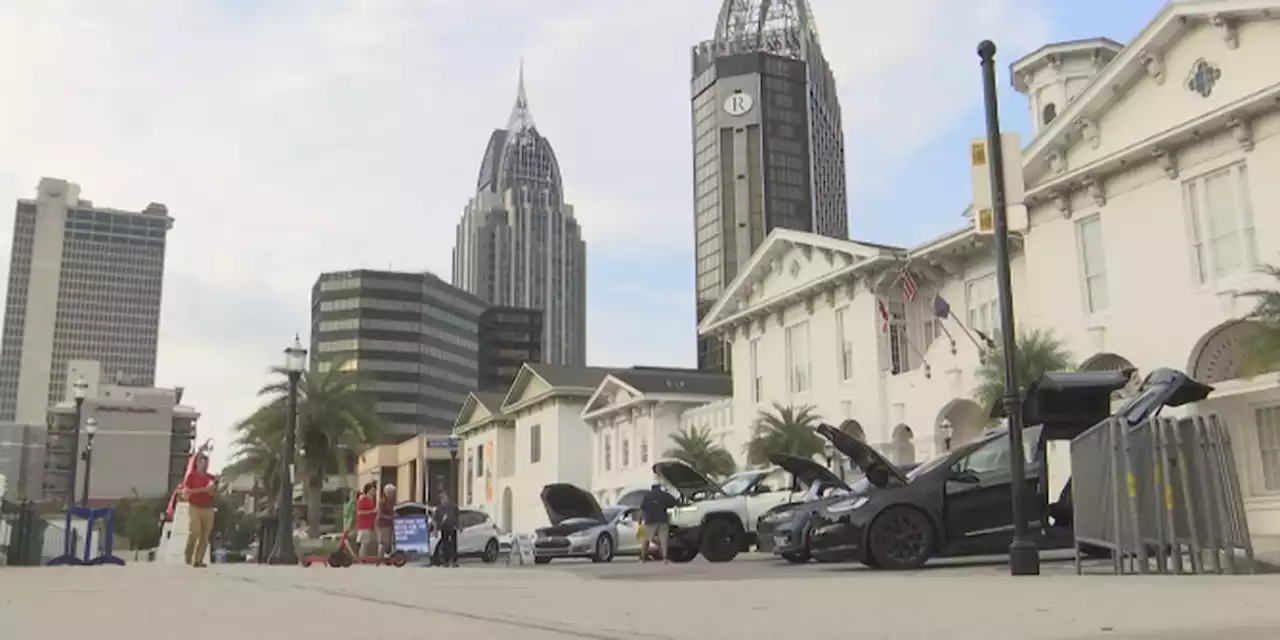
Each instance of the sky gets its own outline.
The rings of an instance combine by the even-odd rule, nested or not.
[[[517,71],[523,58],[533,119],[554,147],[588,246],[588,361],[599,366],[693,366],[695,359],[693,290],[689,46],[712,35],[720,0],[477,0],[0,0],[0,199],[31,198],[41,176],[67,178],[97,205],[138,211],[152,201],[165,203],[176,221],[169,236],[156,385],[187,387],[184,401],[202,412],[198,438],[215,440],[215,464],[226,458],[231,426],[261,404],[256,394],[297,332],[307,341],[310,289],[319,272],[359,268],[429,270],[449,279],[455,227],[474,187],[489,132],[504,125],[515,97]],[[977,42],[997,42],[1004,129],[1028,131],[1027,102],[1008,85],[1008,63],[1048,42],[1102,36],[1128,43],[1165,3],[1159,0],[811,0],[823,48],[836,76],[843,110],[851,235],[859,240],[910,245],[959,227],[969,198],[967,141],[983,132]],[[3,263],[7,265],[13,225],[0,224]]]

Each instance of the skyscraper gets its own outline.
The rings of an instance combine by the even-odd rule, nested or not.
[[[819,45],[816,27],[807,0],[723,0],[713,38],[692,47],[692,102],[697,318],[699,322],[766,236],[776,226],[841,238],[848,236],[844,145],[840,107],[833,75]],[[728,369],[728,354],[716,338],[698,338],[699,369]]]
[[[537,130],[528,106],[522,67],[520,74],[516,100],[506,128],[493,131],[485,151],[476,186],[477,194],[470,201],[458,226],[453,258],[452,283],[493,305],[535,309],[543,311],[542,354],[545,362],[584,367],[586,359],[586,247],[571,205],[565,203],[559,165],[550,142]]]
[[[65,398],[68,360],[98,360],[109,381],[141,387],[154,386],[166,236],[173,223],[164,204],[152,203],[139,213],[94,206],[92,202],[81,199],[79,186],[60,179],[42,178],[35,199],[17,200],[3,333],[0,339],[0,421],[31,425],[45,424],[48,406]]]
[[[483,312],[479,317],[478,390],[505,393],[524,363],[537,363],[542,362],[541,341],[544,335],[541,311],[515,307],[491,307]]]
[[[356,270],[321,274],[312,289],[312,353],[320,371],[326,371],[335,364],[361,372],[363,389],[373,398],[375,411],[388,423],[383,441],[396,444],[419,433],[449,434],[465,396],[477,388],[478,321],[486,305],[473,296],[454,287],[430,273]]]

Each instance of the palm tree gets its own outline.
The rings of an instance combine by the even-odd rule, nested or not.
[[[263,499],[269,511],[275,509],[279,489],[281,452],[283,445],[283,434],[284,414],[277,406],[270,405],[260,409],[251,416],[233,427],[235,438],[233,442],[234,451],[228,463],[221,471],[221,477],[228,482],[246,476],[256,479],[256,497]]]
[[[375,411],[372,399],[359,388],[360,378],[355,371],[344,370],[341,362],[335,362],[325,371],[312,370],[303,374],[299,384],[297,435],[298,477],[302,480],[309,535],[318,536],[321,513],[321,494],[326,477],[332,474],[349,472],[359,451],[378,440],[384,424]],[[279,455],[272,464],[272,443],[283,443],[289,384],[286,371],[275,367],[271,372],[283,378],[263,387],[258,394],[271,399],[252,416],[236,426],[238,442],[246,452],[237,454],[229,468],[234,472],[251,472],[264,478],[279,477]],[[261,473],[273,464],[276,474],[269,476]]]
[[[746,446],[748,464],[763,465],[768,464],[769,456],[776,454],[787,454],[807,459],[824,453],[825,442],[813,429],[821,419],[814,411],[814,407],[807,405],[798,408],[792,405],[784,406],[774,402],[772,412],[760,411],[754,423],[752,436]]]
[[[1249,348],[1245,363],[1246,371],[1250,376],[1280,370],[1280,289],[1254,289],[1240,293],[1241,296],[1253,298],[1255,302],[1255,307],[1246,318],[1256,323],[1259,330],[1249,339]],[[1258,270],[1280,284],[1280,266],[1272,265],[1264,265]]]
[[[736,470],[736,464],[731,454],[713,438],[710,428],[693,426],[676,432],[670,437],[674,445],[663,453],[664,457],[682,461],[705,475],[714,478],[722,478],[733,474]]]
[[[1035,329],[1022,332],[1016,342],[1017,373],[1020,383],[1026,385],[1047,373],[1075,369],[1070,355],[1061,341],[1051,331]],[[975,399],[983,408],[984,416],[990,416],[993,408],[1001,402],[1004,394],[1004,381],[1005,369],[1003,356],[997,349],[991,348],[984,351],[976,374],[978,386],[974,393]]]

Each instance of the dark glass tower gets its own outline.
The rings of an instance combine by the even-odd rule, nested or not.
[[[848,235],[844,149],[841,113],[834,78],[820,48],[813,18],[806,0],[723,0],[713,38],[692,47],[692,104],[697,318],[700,322],[765,237],[776,226],[845,239]],[[698,367],[705,370],[728,370],[728,355],[718,338],[698,338]]]

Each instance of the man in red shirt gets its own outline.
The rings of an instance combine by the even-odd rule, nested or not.
[[[370,482],[363,486],[362,492],[356,502],[356,547],[359,557],[372,557],[377,555],[378,549],[378,541],[375,535],[375,526],[377,514],[377,502],[375,496],[378,485],[374,482]]]
[[[206,567],[205,561],[214,524],[214,494],[216,487],[215,478],[208,473],[208,458],[204,453],[197,454],[195,467],[186,477],[182,485],[182,494],[189,504],[189,529],[184,554],[186,564],[199,568]]]

